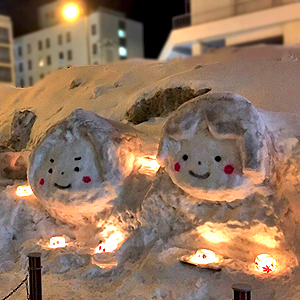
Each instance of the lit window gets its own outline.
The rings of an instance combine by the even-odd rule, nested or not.
[[[39,67],[43,67],[44,65],[44,61],[45,60],[41,59],[39,61]]]
[[[127,55],[127,49],[124,47],[119,47],[119,55],[122,57],[126,57]]]
[[[127,37],[126,36],[126,32],[122,29],[119,29],[118,32],[118,37],[123,38]]]

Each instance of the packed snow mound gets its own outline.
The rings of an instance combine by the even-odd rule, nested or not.
[[[300,104],[295,99],[295,95],[300,95],[300,87],[298,83],[300,79],[299,64],[299,48],[295,47],[265,46],[254,46],[243,48],[229,48],[217,50],[202,56],[191,57],[187,59],[176,59],[164,62],[149,60],[138,60],[117,62],[106,65],[79,67],[56,71],[46,76],[30,88],[18,88],[1,85],[0,90],[3,100],[1,105],[0,140],[1,145],[13,145],[18,142],[17,151],[22,147],[31,150],[41,138],[46,130],[67,117],[77,108],[92,111],[105,118],[121,122],[127,122],[131,120],[135,124],[142,120],[134,118],[141,109],[145,115],[144,121],[150,117],[149,121],[172,112],[163,106],[159,107],[159,103],[169,103],[169,95],[177,99],[175,103],[182,103],[192,96],[196,96],[198,91],[227,92],[237,93],[249,99],[254,106],[269,111],[296,113],[300,113]],[[29,142],[25,145],[25,134],[22,143],[17,141],[20,136],[20,130],[18,136],[13,133],[12,126],[15,113],[27,111],[37,116],[31,129]],[[146,126],[139,126],[143,131],[160,135],[160,127]],[[157,111],[147,112],[148,107],[154,107]],[[33,124],[29,122],[28,129]]]
[[[240,95],[227,93],[212,93],[196,98],[186,103],[176,110],[166,122],[158,153],[158,158],[160,165],[165,167],[173,182],[190,194],[198,198],[215,200],[222,200],[215,191],[221,191],[220,196],[224,198],[224,189],[230,189],[230,197],[230,201],[246,196],[244,193],[249,180],[253,183],[260,183],[265,179],[268,159],[268,152],[265,125],[254,106],[246,99]],[[242,196],[237,194],[235,187],[239,187],[239,194],[243,190]]]
[[[120,202],[117,198],[120,192],[123,181],[133,170],[135,161],[142,153],[141,134],[130,126],[105,119],[92,112],[79,109],[73,112],[69,117],[47,131],[30,156],[29,175],[29,182],[36,196],[53,216],[69,223],[77,224],[84,221],[91,220],[104,211],[110,211],[112,207]]]
[[[258,46],[254,47],[221,49],[201,56],[162,62],[142,60],[126,61],[111,64],[67,69],[52,73],[31,88],[21,89],[4,86],[0,87],[2,97],[0,131],[0,173],[4,178],[0,180],[0,269],[1,297],[17,286],[27,271],[27,253],[37,251],[42,253],[44,299],[202,299],[232,300],[231,283],[245,281],[253,286],[253,297],[259,299],[299,299],[300,283],[299,193],[300,187],[300,107],[296,97],[300,92],[299,49],[295,48]],[[197,169],[203,167],[206,159],[211,159],[215,169],[226,175],[217,177],[215,185],[199,188],[211,192],[213,188],[229,194],[240,186],[246,192],[244,196],[229,202],[212,197],[197,198],[183,190],[184,178],[176,183],[170,175],[178,161],[177,170],[184,170],[183,163],[189,163],[192,157],[193,174],[203,176]],[[190,255],[203,248],[211,250],[222,258],[221,273],[180,264],[183,256]],[[163,157],[160,169],[156,159],[158,142],[166,137],[175,140],[181,136],[181,125],[188,125],[184,139],[177,139],[184,153],[168,168]],[[21,150],[28,149],[31,154],[29,178],[35,194],[25,198],[14,193],[24,177],[27,153]],[[263,275],[254,265],[255,256],[262,253],[271,254],[277,261],[276,270]],[[68,245],[64,248],[51,248],[49,239],[54,236],[64,236]],[[249,178],[250,171],[264,179],[260,184],[244,185]],[[236,170],[238,179],[226,188],[226,176],[234,175]],[[174,130],[160,131],[166,123],[176,125]],[[201,109],[184,110],[198,101]],[[220,127],[227,120],[239,126]],[[184,115],[182,122],[172,122],[173,117]],[[200,116],[186,123],[194,113]],[[204,95],[192,101],[199,91]],[[223,149],[228,156],[214,152]],[[225,92],[227,102],[218,95]],[[198,151],[206,155],[198,159]],[[25,298],[22,292],[14,297]]]

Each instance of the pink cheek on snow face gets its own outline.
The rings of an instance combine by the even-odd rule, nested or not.
[[[226,165],[224,168],[224,172],[229,175],[233,173],[234,170],[234,166],[232,165]]]
[[[181,171],[180,170],[180,165],[177,161],[174,166],[174,170],[177,172]]]
[[[40,185],[44,185],[45,182],[43,178],[41,179],[40,179],[39,183]]]
[[[85,178],[84,176],[82,180],[84,181],[82,182],[88,183],[92,180],[91,179],[89,176],[85,176]]]

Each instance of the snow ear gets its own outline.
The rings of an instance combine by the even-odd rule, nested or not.
[[[252,104],[248,100],[241,96],[228,93],[211,95],[213,99],[204,98],[208,100],[202,111],[204,119],[206,119],[207,125],[211,133],[218,139],[236,139],[241,140],[241,148],[244,159],[243,166],[245,171],[258,172],[264,175],[266,167],[266,159],[268,151],[266,141],[266,128],[258,112]]]
[[[157,155],[157,159],[160,165],[164,167],[166,165],[166,161],[167,157],[171,155],[172,156],[176,155],[181,149],[181,145],[180,142],[170,138],[166,138],[162,139],[159,145],[158,153]]]

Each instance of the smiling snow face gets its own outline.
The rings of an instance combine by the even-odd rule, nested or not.
[[[175,155],[168,157],[167,170],[173,182],[183,189],[197,189],[214,190],[232,188],[240,184],[242,180],[242,160],[241,158],[237,140],[219,140],[213,137],[211,133],[207,131],[202,131],[193,136],[190,140],[180,140],[181,148]]]
[[[51,147],[44,157],[43,161],[35,173],[34,180],[36,189],[39,195],[48,198],[58,191],[67,191],[69,192],[80,191],[99,187],[102,181],[99,170],[100,169],[93,149],[90,143],[84,139],[82,139],[67,143],[66,141],[58,140],[56,144]]]

